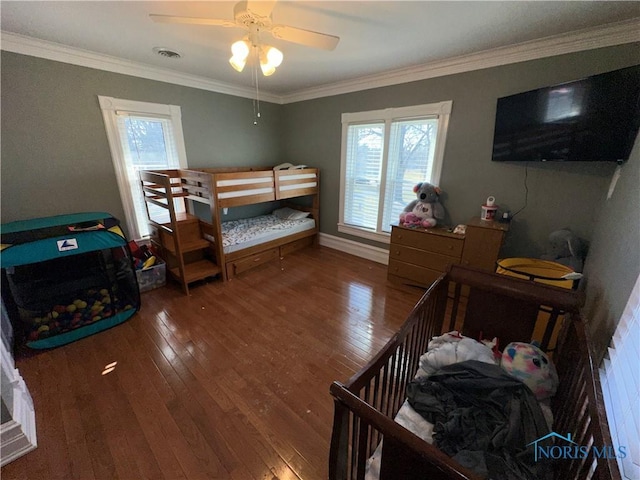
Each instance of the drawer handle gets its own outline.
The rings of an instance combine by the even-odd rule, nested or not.
[[[395,253],[396,255],[400,255],[400,251],[396,251]]]
[[[255,262],[261,261],[260,260],[261,258],[259,257],[257,257],[252,260]]]
[[[404,237],[401,235],[402,234],[398,235],[398,239],[402,239]]]
[[[453,248],[452,245],[449,245],[448,248],[450,250],[454,249]]]

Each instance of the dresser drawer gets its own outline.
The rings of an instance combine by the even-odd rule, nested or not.
[[[237,275],[259,265],[279,258],[279,250],[277,247],[258,253],[236,260],[231,263],[231,269],[229,269],[229,263],[227,268],[228,274]]]
[[[464,242],[464,238],[455,238],[435,233],[397,228],[392,228],[391,243],[392,248],[397,245],[407,246],[430,252],[456,257],[460,257],[462,253]]]
[[[406,246],[392,244],[390,247],[389,256],[390,261],[394,260],[427,268],[441,272],[444,272],[449,264],[460,264],[460,257],[449,256],[430,252]]]
[[[293,252],[306,247],[312,245],[313,241],[313,237],[306,237],[301,239],[285,244],[279,247],[280,249],[280,256],[284,257]]]
[[[443,272],[402,262],[390,259],[388,267],[388,273],[389,279],[401,283],[411,285],[418,285],[426,288],[430,286],[434,281],[438,279]]]

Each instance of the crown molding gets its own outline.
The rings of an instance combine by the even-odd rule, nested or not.
[[[255,95],[255,90],[236,86],[229,84],[212,80],[208,78],[194,75],[186,74],[145,64],[67,46],[9,32],[1,32],[0,50],[16,53],[101,70],[200,89],[235,96],[253,99]],[[261,91],[261,100],[280,104],[282,97]]]
[[[291,103],[376,88],[389,86],[437,77],[532,60],[570,53],[636,42],[640,42],[640,17],[629,20],[547,37],[517,44],[451,58],[422,65],[389,71],[338,83],[306,89],[282,96],[282,104]]]
[[[285,104],[399,84],[459,73],[570,53],[636,42],[640,42],[640,17],[629,20],[576,31],[489,50],[428,63],[423,65],[398,69],[345,81],[302,90],[279,96],[268,92],[261,92],[262,100],[279,104]],[[58,44],[8,32],[1,32],[0,49],[16,53],[102,70],[236,96],[254,99],[255,93],[253,89],[244,88],[198,76],[178,72]]]

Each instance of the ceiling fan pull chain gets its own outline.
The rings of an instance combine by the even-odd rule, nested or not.
[[[257,62],[257,55],[258,57],[257,49],[255,49],[256,55],[256,61],[253,62],[253,81],[255,86],[256,92],[256,97],[253,101],[254,111],[254,125],[258,125],[258,119],[261,117],[260,112],[259,84],[259,80]]]

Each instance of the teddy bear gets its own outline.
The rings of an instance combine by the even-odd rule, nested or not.
[[[444,218],[444,209],[439,202],[439,197],[441,190],[437,187],[427,182],[420,182],[412,188],[417,198],[408,204],[400,215],[400,226],[413,227],[432,228],[437,224],[437,220]]]

